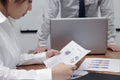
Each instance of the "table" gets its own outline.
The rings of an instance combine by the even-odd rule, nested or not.
[[[112,52],[111,50],[107,50],[106,54],[104,55],[105,54],[99,55],[94,55],[90,54],[92,55],[88,55],[84,58],[107,58],[116,59],[120,59],[120,52]],[[17,69],[27,69],[25,70],[36,69],[34,70],[38,69],[42,69],[46,67],[45,66],[44,64],[32,64],[34,65],[30,65],[18,66]],[[100,73],[100,71],[96,73],[110,74],[116,75],[120,75],[120,72],[116,73],[117,72],[105,72],[101,71]],[[80,62],[77,64],[81,64],[81,60]]]

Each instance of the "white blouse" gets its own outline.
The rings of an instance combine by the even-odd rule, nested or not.
[[[35,70],[28,70],[30,71],[24,70],[18,70],[16,69],[16,65],[26,65],[30,64],[39,63],[39,64],[43,62],[46,58],[46,54],[45,52],[38,54],[21,54],[20,50],[18,46],[16,34],[14,30],[15,30],[11,20],[7,18],[0,12],[0,80],[25,80],[23,79],[32,80],[52,80],[52,76],[51,69],[47,69]]]

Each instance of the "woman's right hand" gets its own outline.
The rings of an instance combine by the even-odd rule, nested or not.
[[[53,79],[51,80],[68,80],[71,76],[74,70],[76,70],[77,66],[73,65],[67,65],[63,63],[61,63],[57,65],[52,68],[52,77]]]

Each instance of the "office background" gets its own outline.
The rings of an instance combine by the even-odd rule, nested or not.
[[[39,29],[42,23],[42,16],[43,12],[47,9],[48,1],[49,0],[34,0],[33,2],[33,6],[32,11],[30,11],[27,15],[16,22],[17,23],[16,26],[20,28],[18,29],[17,29],[20,33],[19,32],[20,45],[23,53],[24,52],[29,52],[27,51],[32,50],[36,48],[38,44],[37,37],[36,33],[34,31],[38,29],[38,27]],[[120,8],[119,10],[120,4],[119,6],[120,0],[113,0],[114,4],[115,17],[115,21],[116,27],[117,28],[119,29],[120,27]],[[117,32],[116,42],[118,45],[119,47],[120,45],[120,32]],[[21,33],[21,31],[25,32],[26,33]],[[49,39],[48,41],[48,47],[49,45]]]

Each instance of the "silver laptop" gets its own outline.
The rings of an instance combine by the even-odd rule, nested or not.
[[[55,49],[60,50],[67,44],[72,40],[73,40],[84,48],[92,51],[91,52],[90,54],[105,54],[107,49],[107,38],[108,24],[108,20],[105,18],[54,18],[56,19],[51,19],[50,22],[50,28],[51,38],[50,36],[51,40],[51,48]]]

